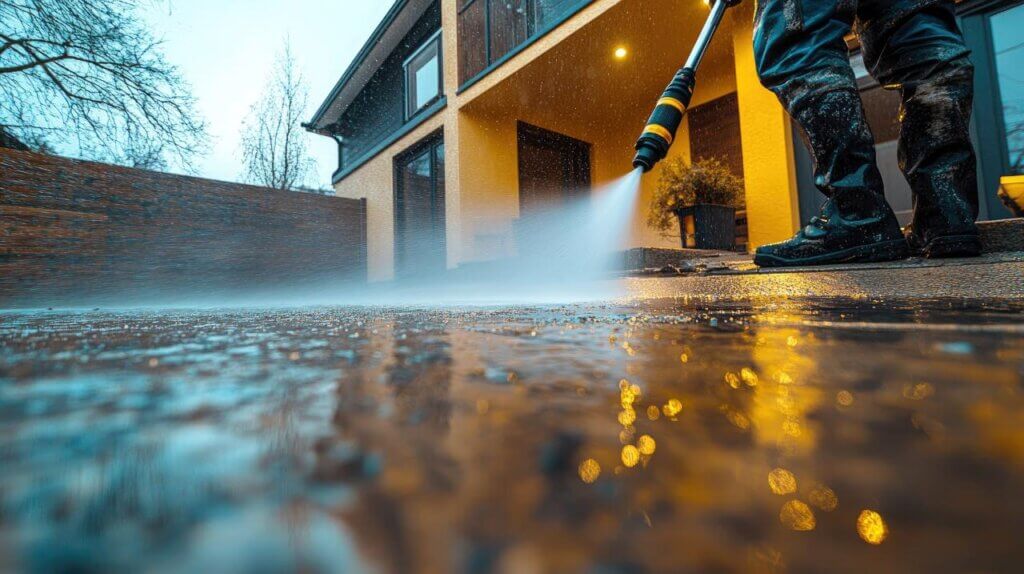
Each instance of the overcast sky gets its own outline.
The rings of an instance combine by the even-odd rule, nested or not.
[[[250,107],[260,95],[275,58],[287,36],[290,40],[293,53],[310,87],[310,108],[306,116],[307,120],[321,103],[392,4],[392,0],[171,0],[156,3],[146,16],[157,36],[165,40],[164,50],[168,60],[178,67],[192,87],[201,113],[208,123],[213,142],[209,156],[198,162],[199,176],[237,181],[242,170],[238,147],[240,126]],[[309,134],[309,147],[318,164],[318,185],[330,186],[330,175],[336,168],[336,145],[328,138]]]

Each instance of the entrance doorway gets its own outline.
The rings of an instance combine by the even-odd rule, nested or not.
[[[520,122],[517,129],[520,209],[522,216],[527,217],[547,210],[560,208],[573,199],[589,196],[591,183],[590,144],[564,135]]]
[[[420,142],[395,159],[395,263],[396,277],[400,279],[441,274],[446,268],[445,205],[445,159],[443,137],[440,132]]]

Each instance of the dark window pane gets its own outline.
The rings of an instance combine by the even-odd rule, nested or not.
[[[567,15],[569,11],[580,4],[580,0],[533,0],[533,18],[534,26],[532,32],[538,32],[556,23]]]
[[[458,22],[459,71],[460,85],[484,69],[487,65],[487,56],[485,26],[485,7],[488,0],[475,0],[459,13]]]
[[[1024,4],[991,16],[992,46],[996,64],[1010,169],[1012,174],[1024,174]]]
[[[490,8],[490,27],[491,31],[490,40],[491,50],[490,57],[492,62],[500,58],[521,44],[525,42],[528,36],[529,8],[527,0],[489,0]]]
[[[492,64],[540,34],[545,32],[560,23],[574,10],[587,3],[587,0],[460,0],[457,4],[459,11],[458,25],[460,84],[464,83]]]
[[[744,178],[743,160],[739,119],[737,94],[733,93],[695,107],[690,111],[688,119],[692,161],[716,159],[738,177]]]
[[[439,273],[444,270],[446,263],[445,232],[445,203],[444,152],[443,141],[439,139],[421,145],[406,158],[398,160],[397,203],[395,238],[396,271],[400,277]]]

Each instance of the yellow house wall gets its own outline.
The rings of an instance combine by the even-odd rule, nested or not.
[[[394,157],[438,129],[444,128],[446,152],[446,207],[448,266],[508,256],[514,254],[513,223],[519,214],[516,122],[520,120],[591,143],[594,190],[630,172],[634,142],[652,105],[689,48],[705,12],[688,5],[685,13],[672,12],[680,21],[665,23],[667,4],[652,10],[648,0],[598,0],[461,94],[457,94],[456,0],[442,0],[445,90],[449,106],[335,185],[338,196],[367,199],[369,277],[374,282],[394,277]],[[713,44],[702,69],[693,106],[736,91],[739,101],[751,246],[788,237],[797,225],[796,186],[792,171],[792,139],[785,113],[772,94],[759,85],[753,67],[750,8],[744,7],[734,10]],[[629,246],[678,247],[678,238],[665,238],[646,226],[647,207],[658,180],[656,172],[644,176],[629,239]],[[610,48],[621,40],[636,52],[618,69],[609,62]],[[670,155],[689,158],[688,125],[684,124]]]
[[[733,37],[735,60],[735,68],[745,179],[749,243],[750,248],[787,239],[795,232],[799,223],[799,207],[793,157],[793,140],[790,119],[774,94],[762,87],[756,73],[752,41],[753,3],[745,3],[733,10]]]
[[[394,273],[394,156],[443,126],[446,114],[442,112],[421,125],[387,149],[333,186],[337,196],[351,198],[365,198],[367,202],[367,241],[368,275],[370,281],[392,280]]]

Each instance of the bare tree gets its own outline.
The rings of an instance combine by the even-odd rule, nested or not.
[[[315,163],[307,152],[307,133],[301,127],[302,118],[306,115],[308,103],[308,89],[292,55],[290,45],[286,42],[276,61],[262,96],[252,107],[249,114],[243,124],[241,142],[241,150],[244,167],[242,177],[250,183],[281,190],[301,190],[308,186],[308,182],[315,172]]]
[[[130,164],[164,165],[169,156],[187,169],[198,150],[202,150],[206,142],[205,126],[195,112],[190,90],[174,67],[166,62],[157,42],[136,15],[141,0],[0,0],[0,125],[20,139],[91,159]]]

